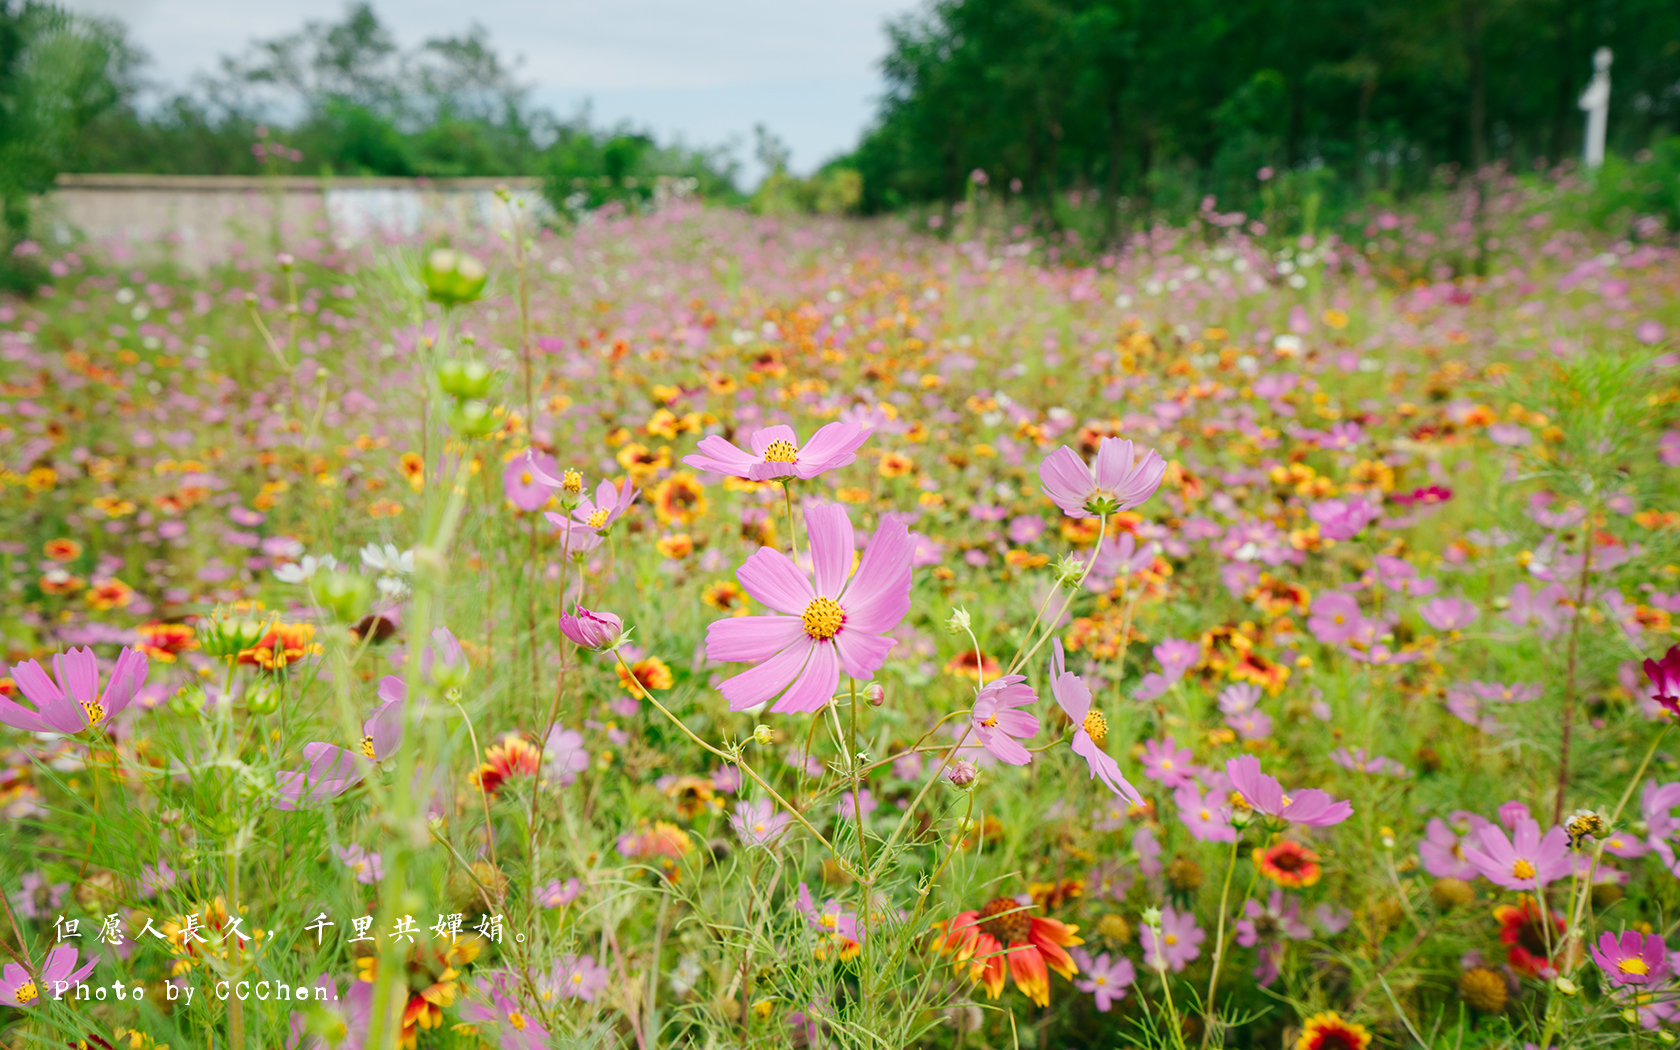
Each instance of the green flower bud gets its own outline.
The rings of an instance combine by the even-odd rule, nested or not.
[[[258,681],[245,696],[245,705],[248,713],[254,716],[269,715],[278,711],[280,704],[280,691],[273,683]]]
[[[202,711],[206,698],[203,688],[196,682],[189,682],[175,692],[168,702],[170,709],[181,714],[198,713]]]
[[[448,306],[470,302],[480,298],[487,281],[487,269],[471,256],[449,249],[438,249],[429,254],[420,275],[430,299]]]
[[[760,724],[756,726],[753,735],[754,739],[758,744],[767,746],[773,742],[773,731],[768,725]]]
[[[445,393],[462,400],[481,399],[489,393],[495,377],[491,369],[480,361],[451,359],[442,362],[437,366],[436,373],[440,387]]]
[[[469,400],[458,402],[449,409],[449,425],[462,437],[482,437],[495,431],[500,424],[491,407],[483,401]]]
[[[954,633],[965,633],[971,625],[971,615],[963,608],[953,608],[949,618],[946,622],[947,629]]]
[[[199,622],[195,628],[201,651],[210,656],[224,659],[236,656],[239,652],[253,647],[263,636],[266,626],[264,622],[226,612],[219,611],[210,617]]]
[[[329,572],[317,572],[310,582],[311,593],[315,600],[334,620],[344,623],[354,623],[363,615],[371,599],[372,586],[369,580],[359,574],[333,571]]]

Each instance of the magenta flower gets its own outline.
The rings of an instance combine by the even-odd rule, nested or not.
[[[1181,914],[1169,906],[1162,909],[1159,929],[1145,923],[1140,935],[1140,943],[1144,951],[1145,964],[1155,970],[1164,971],[1170,968],[1175,972],[1182,971],[1186,965],[1199,957],[1201,944],[1207,934],[1197,925],[1194,913],[1189,910]]]
[[[383,880],[384,874],[381,854],[371,853],[357,843],[347,847],[333,847],[333,852],[353,873],[357,882],[366,885],[373,885]]]
[[[1166,465],[1157,450],[1149,449],[1140,456],[1131,441],[1105,436],[1099,445],[1095,465],[1089,468],[1075,451],[1064,445],[1051,453],[1041,462],[1039,472],[1044,493],[1070,517],[1083,518],[1109,515],[1141,505],[1153,495],[1162,481]]]
[[[554,475],[559,474],[559,467],[551,455],[531,449],[526,450],[508,461],[503,473],[503,485],[505,498],[523,512],[531,512],[539,509],[548,503],[558,486]]]
[[[797,432],[787,425],[773,425],[756,430],[750,439],[751,455],[721,436],[708,436],[697,442],[700,454],[685,456],[683,463],[698,470],[756,481],[765,481],[790,477],[806,480],[855,462],[857,451],[868,438],[868,431],[856,423],[832,422],[818,429],[804,447],[799,446]]]
[[[1062,640],[1058,637],[1053,640],[1051,691],[1054,698],[1075,726],[1071,747],[1074,753],[1087,761],[1090,777],[1099,779],[1114,793],[1125,798],[1133,805],[1142,805],[1142,798],[1133,785],[1123,776],[1115,759],[1101,748],[1108,731],[1107,722],[1099,711],[1092,710],[1092,694],[1079,676],[1066,672]]]
[[[493,1025],[497,1032],[497,1045],[505,1050],[539,1050],[552,1045],[550,1033],[531,1015],[521,1012],[518,1006],[501,991],[502,980],[498,980],[489,991],[489,1006],[470,1001],[462,1004],[460,1014],[465,1021],[480,1025]]]
[[[1569,874],[1571,869],[1568,848],[1568,836],[1563,828],[1554,826],[1542,837],[1538,822],[1527,816],[1516,821],[1514,834],[1508,839],[1504,830],[1494,825],[1483,827],[1479,833],[1481,848],[1469,845],[1463,847],[1464,856],[1489,880],[1508,889],[1535,890]]]
[[[610,975],[605,965],[598,965],[591,955],[578,956],[566,955],[556,963],[547,980],[557,998],[562,999],[575,998],[592,1003],[598,994],[605,989]]]
[[[1357,600],[1352,595],[1338,591],[1327,591],[1321,593],[1313,602],[1307,625],[1319,642],[1326,645],[1340,645],[1354,639],[1360,632],[1365,622]]]
[[[579,879],[574,877],[563,883],[558,879],[553,879],[538,889],[535,898],[537,905],[547,909],[553,909],[565,907],[577,899],[582,893],[583,888]]]
[[[59,996],[88,977],[99,961],[99,955],[92,958],[80,969],[75,969],[79,950],[66,944],[50,949],[42,962],[40,972],[42,985],[37,985],[22,965],[14,962],[6,964],[0,975],[0,1002],[16,1007],[31,1007],[37,1004],[42,993]]]
[[[561,787],[568,787],[576,782],[578,774],[589,768],[590,754],[584,747],[584,738],[579,731],[555,725],[544,743],[545,771]]]
[[[1229,716],[1241,715],[1254,709],[1262,696],[1261,687],[1252,683],[1234,683],[1221,690],[1216,699],[1221,712]]]
[[[595,612],[574,604],[573,613],[560,615],[559,627],[563,634],[581,648],[597,651],[609,650],[618,645],[624,634],[622,619],[611,612]]]
[[[1247,901],[1244,911],[1245,917],[1237,922],[1235,927],[1237,944],[1249,948],[1258,947],[1258,964],[1254,972],[1261,986],[1269,986],[1280,974],[1278,961],[1282,954],[1282,938],[1298,940],[1310,937],[1313,930],[1299,918],[1299,901],[1292,897],[1286,898],[1281,888],[1274,888],[1266,904],[1252,898]]]
[[[1001,761],[1016,765],[1025,765],[1031,761],[1031,754],[1018,740],[1032,737],[1039,732],[1040,722],[1036,716],[1018,709],[1036,702],[1037,697],[1021,675],[1008,675],[989,683],[980,690],[971,714],[972,730],[984,748]]]
[[[1227,760],[1226,770],[1234,789],[1253,811],[1268,817],[1311,826],[1329,826],[1343,822],[1353,814],[1351,802],[1343,800],[1338,801],[1319,789],[1305,789],[1296,792],[1293,797],[1285,793],[1277,780],[1261,771],[1259,760],[1250,754]]]
[[[1320,525],[1320,534],[1326,539],[1341,541],[1353,539],[1367,526],[1381,516],[1381,505],[1361,497],[1346,500],[1334,499],[1320,501],[1309,508],[1309,516]]]
[[[1418,610],[1421,617],[1432,628],[1443,631],[1459,631],[1471,625],[1478,618],[1479,610],[1475,604],[1464,598],[1436,598],[1420,606]]]
[[[1454,878],[1471,882],[1479,875],[1479,869],[1467,859],[1463,851],[1464,840],[1459,836],[1445,820],[1435,816],[1426,825],[1425,838],[1418,843],[1418,852],[1424,871],[1437,878]]]
[[[769,547],[761,548],[740,567],[736,576],[751,597],[781,615],[725,617],[708,625],[707,657],[719,661],[762,661],[758,665],[723,682],[719,688],[734,710],[747,710],[780,696],[771,710],[776,713],[819,711],[832,697],[842,669],[853,678],[869,678],[882,664],[896,640],[887,636],[910,609],[911,543],[906,526],[898,519],[883,520],[853,572],[854,533],[845,508],[837,505],[812,505],[805,511],[815,586],[789,557]]]
[[[1113,958],[1106,952],[1093,959],[1084,949],[1075,949],[1072,955],[1084,978],[1074,982],[1076,989],[1094,996],[1094,1003],[1098,1012],[1109,1012],[1113,1003],[1125,999],[1126,988],[1135,983],[1136,975],[1133,963],[1124,956]]]
[[[1202,651],[1199,642],[1169,638],[1153,647],[1153,654],[1161,665],[1162,673],[1170,683],[1175,683],[1181,679],[1187,671],[1193,668],[1201,661]]]
[[[53,672],[50,677],[35,659],[11,666],[11,676],[19,692],[34,706],[33,710],[0,695],[0,723],[27,731],[72,734],[100,724],[124,710],[145,684],[149,662],[145,653],[125,647],[120,652],[103,692],[99,688],[99,662],[91,648],[72,649],[53,657]]]
[[[791,817],[782,811],[769,799],[741,802],[729,819],[740,843],[747,846],[769,846],[791,825]]]
[[[1659,661],[1647,658],[1642,666],[1651,684],[1650,697],[1672,713],[1680,714],[1680,646],[1671,646]]]
[[[302,747],[302,754],[309,764],[308,771],[279,771],[275,773],[278,795],[273,804],[280,810],[293,810],[319,804],[343,793],[356,784],[379,763],[391,757],[402,742],[406,689],[402,680],[388,675],[381,682],[379,696],[385,701],[362,725],[363,736],[357,751],[352,751],[324,742],[312,742]]]
[[[1204,796],[1195,783],[1186,782],[1174,791],[1174,800],[1180,820],[1198,841],[1235,842],[1238,831],[1229,824],[1225,792],[1211,790]]]
[[[859,943],[862,938],[856,914],[846,910],[840,902],[830,898],[820,910],[815,906],[806,883],[802,882],[798,886],[798,891],[794,909],[805,917],[813,930],[833,937],[843,942]]]
[[[1179,748],[1174,737],[1170,735],[1163,740],[1149,740],[1144,742],[1141,763],[1144,768],[1146,778],[1160,782],[1164,788],[1173,789],[1191,782],[1196,771],[1193,761],[1193,752],[1189,747]]]
[[[335,981],[325,972],[317,978],[314,987],[325,990],[324,1010],[331,1018],[327,1027],[329,1031],[342,1024],[344,1033],[340,1042],[330,1044],[325,1038],[309,1034],[309,1018],[302,1012],[294,1011],[289,1014],[290,1036],[285,1045],[288,1050],[343,1050],[364,1050],[371,1016],[373,984],[353,979],[341,1000]]]
[[[1610,982],[1617,985],[1633,985],[1638,986],[1658,984],[1665,980],[1671,971],[1666,944],[1661,935],[1654,933],[1644,935],[1630,929],[1619,936],[1606,930],[1591,948],[1592,957]]]
[[[628,477],[621,484],[616,486],[609,479],[603,479],[598,485],[593,499],[585,496],[569,516],[550,511],[544,515],[560,532],[566,553],[587,553],[595,548],[605,534],[629,508],[640,494]],[[557,488],[560,483],[557,479],[549,479]]]
[[[177,881],[178,876],[165,859],[160,858],[156,865],[142,865],[140,872],[139,885],[141,899],[153,899],[159,892],[173,888]]]

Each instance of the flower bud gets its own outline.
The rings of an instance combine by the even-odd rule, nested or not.
[[[465,684],[471,669],[459,642],[450,630],[440,626],[431,633],[433,645],[427,649],[424,656],[425,668],[439,688],[445,691],[457,690]]]
[[[947,767],[946,776],[950,783],[959,788],[967,788],[974,783],[978,775],[978,767],[971,761],[964,759],[957,759]]]
[[[372,587],[366,578],[356,573],[333,571],[329,572],[317,572],[310,580],[311,593],[317,604],[337,622],[354,623],[363,615],[371,599]]]
[[[198,623],[195,628],[200,650],[211,657],[228,658],[254,646],[264,633],[266,625],[261,621],[225,612],[219,611],[209,618]]]
[[[449,409],[449,425],[462,437],[482,437],[494,431],[499,424],[490,406],[484,402],[475,400],[459,401]]]
[[[872,683],[865,688],[864,693],[866,700],[871,706],[880,707],[884,703],[885,697],[885,692],[884,687],[877,683]]]
[[[1146,909],[1142,912],[1140,917],[1144,924],[1153,927],[1160,928],[1162,920],[1162,914],[1159,908],[1151,907]]]
[[[1671,1032],[1665,1029],[1659,1029],[1656,1034],[1656,1037],[1665,1044],[1672,1045],[1676,1040],[1676,1036]]]
[[[753,738],[760,746],[769,746],[773,741],[773,731],[768,725],[760,724],[755,727]]]
[[[621,618],[614,614],[605,612],[595,612],[574,604],[574,612],[561,615],[559,628],[563,634],[581,648],[597,651],[615,649],[625,634]]]
[[[1565,977],[1560,976],[1555,979],[1554,985],[1555,989],[1560,993],[1566,996],[1575,996],[1579,991],[1578,986],[1572,981]]]
[[[202,687],[196,682],[189,682],[175,692],[169,701],[169,707],[176,712],[184,714],[202,711],[206,701],[206,696]]]
[[[958,634],[968,631],[971,625],[971,615],[963,608],[953,608],[949,618],[946,622],[947,629]]]
[[[437,379],[442,390],[453,397],[464,400],[481,399],[489,393],[495,377],[489,366],[479,361],[453,358],[439,363],[436,369]]]
[[[475,301],[482,293],[488,277],[485,267],[470,255],[449,249],[438,249],[429,254],[420,275],[429,298],[446,306]]]
[[[278,711],[280,704],[280,691],[271,682],[257,681],[245,697],[245,706],[248,713],[254,716],[269,715]]]

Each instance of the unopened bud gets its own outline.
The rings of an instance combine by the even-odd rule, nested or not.
[[[1566,996],[1575,996],[1579,991],[1578,986],[1572,981],[1565,977],[1559,976],[1554,983],[1555,989],[1560,993]]]
[[[483,401],[470,400],[456,403],[449,411],[449,425],[462,437],[482,437],[494,431],[499,424],[491,407]]]
[[[755,742],[762,746],[767,746],[773,742],[773,731],[768,725],[760,724],[755,727],[753,735]]]
[[[959,759],[953,762],[947,767],[946,776],[950,783],[959,788],[966,788],[973,784],[978,774],[978,766],[969,760]]]
[[[311,578],[310,589],[315,601],[335,620],[342,623],[354,623],[363,615],[371,599],[372,586],[369,580],[356,573],[332,571],[328,572],[318,572]]]
[[[1395,834],[1392,828],[1385,826],[1379,828],[1379,838],[1384,848],[1391,849],[1395,848],[1396,843]]]
[[[971,625],[971,615],[963,608],[953,608],[949,618],[946,622],[947,628],[953,633],[963,633],[969,630]]]
[[[452,358],[438,364],[436,373],[441,389],[450,396],[460,399],[481,399],[489,393],[495,376],[489,366],[479,361]]]
[[[276,257],[277,264],[284,270],[289,270],[295,265],[295,259],[290,253],[284,252],[280,252]]]
[[[483,265],[471,256],[448,249],[439,249],[430,253],[421,271],[421,279],[427,290],[428,297],[447,306],[476,300],[482,294],[487,278],[487,272]]]
[[[1157,928],[1161,927],[1162,915],[1160,909],[1153,907],[1145,909],[1140,916],[1143,923],[1149,926]]]
[[[274,714],[280,707],[280,691],[271,683],[258,681],[245,696],[245,706],[248,713],[254,716]]]
[[[1620,1016],[1623,1021],[1631,1025],[1638,1023],[1638,1013],[1632,1008],[1627,1008],[1620,1011]]]
[[[864,695],[867,701],[871,706],[879,707],[884,703],[885,695],[884,687],[877,683],[872,683],[864,689]]]

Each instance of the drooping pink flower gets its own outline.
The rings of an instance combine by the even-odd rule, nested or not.
[[[762,661],[758,665],[723,682],[719,688],[734,710],[745,710],[779,697],[771,710],[779,713],[819,711],[832,697],[842,669],[852,678],[868,678],[883,662],[896,640],[887,636],[909,610],[912,541],[902,520],[883,520],[853,572],[854,533],[845,508],[837,505],[812,505],[805,512],[815,583],[786,555],[766,546],[747,559],[736,576],[752,598],[781,615],[724,617],[708,625],[707,658],[720,661]]]
[[[1092,710],[1092,694],[1079,676],[1066,672],[1062,640],[1058,637],[1053,640],[1051,690],[1053,697],[1075,726],[1071,747],[1074,753],[1087,761],[1090,777],[1099,779],[1115,794],[1125,798],[1133,805],[1141,805],[1143,801],[1137,790],[1121,773],[1117,761],[1101,747],[1108,730],[1106,721],[1100,712]]]
[[[1381,516],[1381,505],[1361,497],[1355,497],[1347,500],[1333,499],[1320,501],[1309,508],[1309,516],[1320,525],[1320,534],[1326,539],[1341,541],[1353,539],[1368,525]]]
[[[1198,925],[1193,910],[1180,913],[1169,906],[1161,909],[1160,928],[1144,924],[1140,936],[1140,943],[1144,951],[1145,964],[1156,970],[1182,971],[1186,965],[1199,957],[1201,944],[1207,935]]]
[[[58,997],[89,976],[101,958],[96,955],[81,968],[77,969],[78,949],[68,945],[61,945],[49,950],[40,967],[41,984],[37,984],[20,963],[7,963],[0,975],[0,1002],[16,1007],[34,1007],[40,1000],[40,996],[46,994]]]
[[[612,649],[622,639],[624,632],[621,618],[609,612],[596,612],[574,604],[573,613],[562,613],[559,623],[560,630],[566,637],[581,648],[597,651]]]
[[[1479,611],[1475,604],[1462,597],[1449,598],[1441,597],[1432,600],[1419,606],[1418,613],[1428,625],[1437,630],[1448,631],[1459,631],[1471,625],[1478,617]]]
[[[1113,958],[1106,952],[1094,958],[1082,949],[1075,948],[1071,955],[1084,977],[1074,982],[1076,989],[1094,996],[1094,1005],[1099,1012],[1109,1012],[1113,1003],[1124,1000],[1127,988],[1135,982],[1136,974],[1134,964],[1124,956]]]
[[[1147,778],[1161,783],[1164,788],[1175,789],[1193,780],[1196,768],[1193,764],[1193,752],[1189,747],[1180,748],[1172,735],[1160,740],[1144,741],[1141,761]]]
[[[1650,697],[1672,713],[1680,715],[1680,646],[1671,646],[1659,661],[1647,658],[1644,662],[1643,669],[1651,684]]]
[[[1018,741],[1036,735],[1041,727],[1037,716],[1017,709],[1036,703],[1037,697],[1022,675],[1006,675],[987,684],[979,691],[971,715],[972,731],[985,749],[1001,761],[1016,765],[1025,765],[1031,761],[1031,753]]]
[[[787,425],[773,425],[756,430],[750,439],[751,455],[743,451],[723,437],[715,435],[702,438],[697,445],[700,454],[685,456],[683,463],[698,470],[758,481],[791,477],[805,480],[855,462],[857,451],[868,438],[868,431],[856,423],[832,422],[817,430],[806,445],[800,446],[797,433]]]
[[[1244,755],[1227,761],[1226,770],[1234,789],[1252,810],[1269,817],[1311,826],[1328,826],[1344,822],[1354,812],[1350,801],[1336,800],[1319,789],[1306,789],[1295,792],[1293,796],[1286,794],[1277,780],[1261,771],[1259,760],[1254,755]]]
[[[1637,986],[1660,984],[1668,977],[1671,969],[1666,945],[1662,936],[1655,933],[1645,934],[1628,929],[1619,936],[1609,931],[1602,933],[1597,942],[1591,946],[1591,955],[1612,985]]]
[[[149,665],[148,657],[141,651],[123,647],[102,693],[99,688],[99,663],[91,648],[72,649],[52,657],[53,672],[50,677],[37,661],[31,660],[11,666],[11,677],[22,696],[33,705],[33,710],[0,695],[0,723],[27,731],[72,734],[103,724],[129,705],[145,683]]]
[[[1064,444],[1041,461],[1039,472],[1044,493],[1068,515],[1077,519],[1109,515],[1141,505],[1153,495],[1161,483],[1166,465],[1158,452],[1152,448],[1139,454],[1132,441],[1106,436],[1099,444],[1095,464],[1089,467],[1074,450]]]
[[[548,503],[559,486],[554,483],[560,468],[551,455],[532,449],[527,449],[508,461],[503,472],[504,497],[519,509],[528,513],[539,509]]]
[[[1535,890],[1569,874],[1571,868],[1568,849],[1568,836],[1563,828],[1554,826],[1542,837],[1538,822],[1529,817],[1517,821],[1514,833],[1509,839],[1503,829],[1493,825],[1482,828],[1479,834],[1480,848],[1469,845],[1463,847],[1464,856],[1489,880],[1508,889]]]

